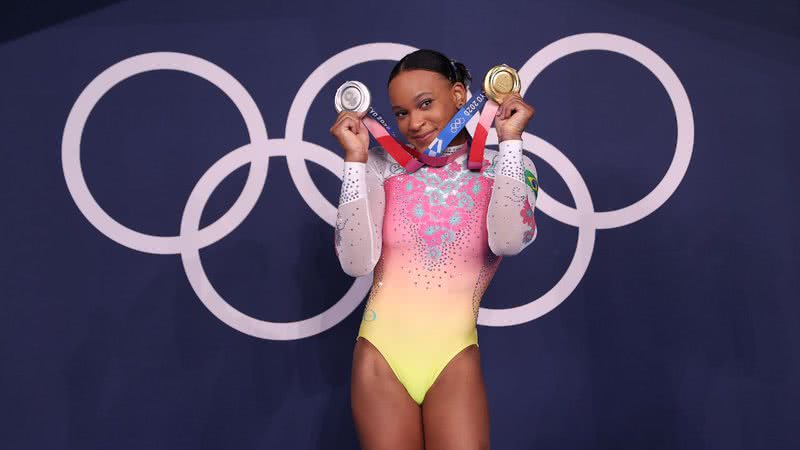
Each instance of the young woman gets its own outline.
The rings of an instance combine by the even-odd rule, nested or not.
[[[342,111],[330,130],[345,151],[345,166],[334,241],[342,269],[351,276],[364,276],[374,270],[374,279],[354,349],[351,391],[353,417],[363,449],[489,449],[488,405],[481,370],[476,327],[479,303],[502,258],[519,253],[535,239],[536,229],[533,212],[539,187],[533,162],[523,154],[521,135],[534,110],[518,94],[504,100],[494,120],[499,140],[499,151],[486,149],[483,166],[478,172],[467,169],[469,137],[465,128],[451,143],[435,167],[427,165],[409,174],[380,147],[369,149],[369,133],[357,114]],[[389,75],[388,93],[399,130],[415,149],[425,149],[466,101],[470,76],[465,67],[434,51],[418,50],[400,60]]]

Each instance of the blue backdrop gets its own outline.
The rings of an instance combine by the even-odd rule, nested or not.
[[[166,2],[143,0],[11,7],[2,15],[0,114],[3,156],[0,302],[0,448],[171,449],[357,449],[349,402],[350,364],[369,276],[356,282],[342,272],[333,250],[332,216],[340,187],[341,151],[328,130],[334,118],[332,93],[346,79],[359,79],[373,88],[379,110],[389,111],[384,86],[395,57],[412,48],[435,48],[467,65],[477,80],[495,63],[522,68],[526,100],[537,109],[525,139],[541,181],[538,240],[520,256],[506,258],[484,298],[479,337],[490,405],[492,446],[499,449],[791,449],[800,443],[800,344],[798,292],[797,124],[800,117],[800,10],[795,0],[759,4],[713,1],[564,0],[490,3],[336,2]]]

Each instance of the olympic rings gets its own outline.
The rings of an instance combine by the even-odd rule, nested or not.
[[[341,299],[320,314],[304,320],[282,323],[259,320],[236,310],[219,295],[205,273],[198,251],[220,240],[235,230],[252,210],[266,182],[269,157],[285,156],[291,177],[303,199],[315,213],[331,226],[335,226],[336,208],[316,189],[304,161],[313,161],[341,178],[344,160],[336,153],[303,140],[303,129],[310,105],[326,83],[340,72],[361,63],[377,60],[398,60],[416,48],[396,43],[373,43],[353,47],[331,57],[310,74],[297,93],[288,113],[285,139],[269,139],[263,118],[252,97],[234,77],[213,63],[192,55],[169,52],[148,53],[131,57],[109,67],[88,84],[73,105],[66,122],[62,142],[62,167],[69,192],[81,212],[93,226],[110,239],[129,248],[147,253],[180,255],[190,284],[200,300],[217,318],[238,331],[263,339],[290,340],[314,336],[336,325],[353,312],[365,297],[372,283],[372,275],[357,278]],[[201,176],[191,193],[183,211],[179,235],[163,237],[138,232],[119,223],[102,209],[89,191],[80,162],[81,137],[87,120],[96,104],[110,89],[127,78],[152,70],[178,70],[199,76],[221,89],[240,110],[250,137],[250,143],[231,151],[215,163]],[[554,309],[572,293],[587,270],[594,246],[596,230],[626,226],[644,218],[665,203],[683,179],[691,157],[694,139],[694,121],[689,99],[678,77],[659,56],[646,47],[630,39],[607,33],[589,33],[570,36],[552,43],[533,55],[519,72],[523,85],[522,96],[535,77],[556,60],[580,51],[599,50],[621,53],[637,61],[653,72],[665,88],[676,112],[678,135],[675,155],[664,177],[652,192],[633,204],[613,211],[595,212],[587,185],[574,165],[553,145],[527,132],[523,135],[523,148],[544,160],[562,176],[576,204],[575,209],[560,203],[540,190],[537,207],[556,220],[579,228],[577,247],[571,262],[562,278],[544,295],[523,305],[505,309],[481,308],[478,324],[492,326],[509,326],[531,321]],[[211,193],[231,173],[246,164],[251,166],[242,192],[228,211],[212,224],[200,229],[200,218]],[[492,128],[487,143],[497,143],[496,131]],[[467,125],[472,133],[477,123],[474,117]]]

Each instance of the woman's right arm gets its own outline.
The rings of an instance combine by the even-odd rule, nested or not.
[[[369,136],[368,131],[358,115],[352,112],[341,112],[330,131],[337,139],[345,152],[344,172],[335,228],[335,247],[342,269],[349,275],[356,277],[369,274],[374,268],[380,256],[382,241],[382,229],[385,200],[382,173],[374,158],[369,158]]]
[[[367,275],[373,270],[380,256],[382,244],[382,230],[385,202],[385,197],[381,172],[376,167],[372,158],[366,163],[345,161],[343,180],[337,215],[335,234],[335,247],[341,266],[346,274],[356,277]]]

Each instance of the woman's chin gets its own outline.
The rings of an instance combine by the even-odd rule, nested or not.
[[[418,140],[413,143],[417,149],[424,149],[428,147],[434,141],[437,136],[437,133],[433,132],[429,137],[423,140]]]

